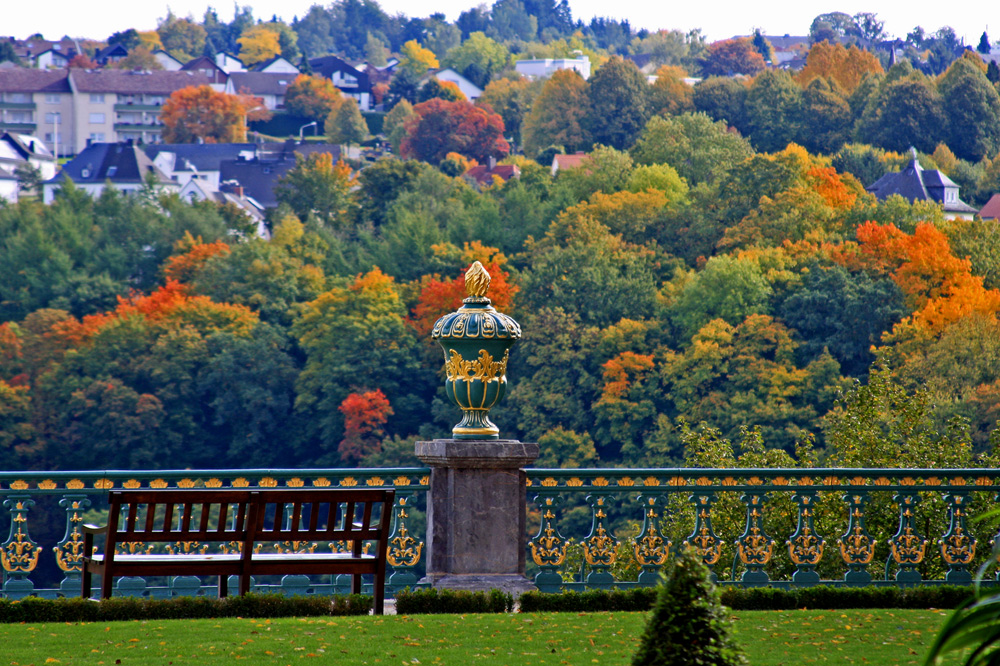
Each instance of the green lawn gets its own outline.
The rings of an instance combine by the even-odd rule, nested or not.
[[[628,664],[646,621],[645,613],[589,613],[583,614],[443,615],[254,620],[250,619],[190,620],[80,624],[0,625],[0,666],[55,664],[210,664],[244,660],[256,664],[291,664],[314,658],[319,663],[463,666],[467,664],[526,665]],[[745,648],[753,666],[816,664],[920,664],[945,613],[937,611],[894,610],[862,611],[781,611],[736,613],[737,638]]]

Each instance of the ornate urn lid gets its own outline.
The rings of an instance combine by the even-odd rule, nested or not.
[[[491,277],[479,261],[475,261],[466,273],[465,280],[468,297],[463,300],[463,305],[455,312],[442,316],[434,325],[431,336],[435,340],[477,339],[518,340],[521,336],[521,327],[513,318],[496,310],[485,295],[489,288]]]

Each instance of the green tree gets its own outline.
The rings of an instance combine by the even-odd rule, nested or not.
[[[996,155],[1000,147],[1000,95],[981,70],[963,57],[953,63],[938,85],[942,96],[942,107],[950,128],[947,143],[959,158],[975,162]]]
[[[496,40],[502,43],[514,41],[530,41],[535,38],[538,28],[538,22],[537,18],[528,14],[521,0],[496,0],[492,6],[490,14],[490,23],[487,33]]]
[[[414,115],[412,103],[403,98],[388,112],[383,120],[383,125],[382,129],[383,133],[391,145],[395,153],[399,155],[402,142],[406,135],[406,121]]]
[[[203,27],[189,19],[176,17],[168,10],[167,16],[159,21],[156,32],[158,33],[164,49],[174,57],[185,62],[201,54],[203,49],[207,33]]]
[[[296,154],[296,165],[280,178],[275,188],[275,195],[279,202],[288,205],[302,221],[314,215],[326,225],[336,227],[346,224],[351,217],[351,192],[354,182],[350,167],[342,161],[334,162],[330,153],[312,153],[307,156]]]
[[[348,145],[361,143],[369,136],[368,127],[361,113],[357,103],[353,98],[348,98],[340,106],[326,121],[327,135],[331,143]]]
[[[735,326],[744,320],[748,315],[766,313],[769,308],[769,301],[772,291],[758,262],[751,259],[734,258],[727,254],[710,258],[702,271],[695,274],[683,287],[676,302],[670,310],[671,318],[680,332],[680,340],[685,343],[707,323],[715,319],[721,319]]]
[[[747,94],[747,88],[743,83],[736,79],[728,77],[709,77],[696,84],[694,88],[692,101],[696,110],[705,113],[714,120],[724,122],[743,131],[745,124],[745,105]]]
[[[510,61],[510,53],[504,45],[487,36],[484,32],[472,32],[466,40],[448,52],[443,61],[444,66],[454,69],[481,88],[485,88],[494,77],[507,67]]]
[[[523,147],[528,155],[534,156],[551,146],[560,146],[571,153],[590,146],[590,136],[584,123],[588,107],[587,82],[574,70],[558,70],[546,81],[525,119],[522,131]]]
[[[801,116],[802,96],[801,88],[795,83],[788,72],[768,70],[758,75],[748,91],[745,105],[747,130],[750,140],[758,150],[773,152],[781,150],[799,135],[797,123]]]
[[[691,185],[713,180],[716,174],[726,170],[748,158],[753,154],[753,149],[745,139],[736,134],[730,133],[724,122],[714,122],[704,113],[687,113],[671,118],[656,116],[649,121],[630,152],[638,164],[647,165],[664,163],[673,167]]]
[[[649,86],[644,77],[632,62],[616,56],[611,58],[595,72],[588,82],[589,107],[585,121],[591,137],[596,142],[622,150],[629,148],[650,117],[649,104]]]
[[[846,100],[823,78],[814,78],[803,92],[800,115],[796,125],[798,129],[798,142],[811,152],[826,154],[834,153],[849,141],[853,123],[850,107]]]
[[[891,69],[883,88],[877,96],[870,102],[857,126],[858,137],[863,141],[895,152],[906,152],[911,146],[929,154],[948,135],[948,119],[943,110],[941,98],[926,79],[909,77],[890,81]]]
[[[476,101],[476,105],[487,105],[503,119],[506,133],[516,144],[521,144],[521,136],[522,126],[526,116],[532,107],[534,101],[541,89],[541,84],[522,79],[500,78],[492,81],[487,85],[482,94]]]
[[[670,569],[667,580],[661,585],[638,649],[632,660],[633,666],[740,666],[748,663],[741,650],[731,636],[731,620],[710,577],[710,573],[693,547],[685,546]]]

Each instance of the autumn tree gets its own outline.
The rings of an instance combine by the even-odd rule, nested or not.
[[[349,394],[341,403],[338,409],[344,416],[344,436],[338,447],[338,452],[343,463],[349,466],[355,465],[364,457],[380,450],[380,438],[385,435],[382,427],[393,413],[392,407],[380,389]]]
[[[70,68],[91,69],[95,69],[99,66],[96,62],[84,53],[78,53],[69,61],[68,66]]]
[[[350,167],[341,160],[334,163],[331,153],[312,153],[307,156],[296,154],[296,165],[280,179],[275,187],[275,194],[279,202],[288,204],[301,220],[305,220],[313,214],[326,225],[339,226],[344,224],[349,216],[350,191],[355,182]]]
[[[588,106],[587,83],[575,70],[562,69],[557,71],[547,80],[524,120],[522,135],[524,151],[529,155],[536,155],[550,146],[560,146],[568,152],[573,152],[586,148],[591,142],[584,121]]]
[[[240,46],[239,55],[244,64],[251,66],[270,59],[282,54],[278,33],[263,23],[249,28],[236,40]]]
[[[164,125],[164,140],[173,143],[193,143],[200,140],[209,143],[237,143],[246,140],[245,109],[236,96],[214,91],[209,85],[187,87],[176,91],[169,96],[162,109],[161,115]]]
[[[418,102],[424,102],[434,98],[438,98],[448,101],[462,101],[467,99],[460,89],[457,84],[451,81],[441,81],[437,77],[433,76],[428,79],[419,87],[417,97]]]
[[[802,86],[807,86],[811,81],[819,77],[835,80],[848,96],[853,93],[867,73],[880,74],[884,71],[877,57],[870,51],[860,49],[853,45],[847,48],[838,42],[820,41],[813,44],[809,51],[806,65],[795,77]]]
[[[490,82],[476,101],[476,105],[487,105],[503,119],[506,133],[513,138],[515,143],[521,143],[522,126],[525,118],[532,107],[534,100],[541,89],[541,84],[532,82],[525,79],[500,78]]]
[[[289,85],[286,91],[285,104],[287,111],[292,114],[318,121],[323,121],[341,105],[344,99],[339,90],[335,87],[330,79],[316,75],[299,74]]]
[[[650,117],[649,104],[649,85],[634,63],[619,57],[613,57],[597,70],[588,81],[587,92],[589,106],[585,122],[591,137],[595,142],[625,150],[631,145]]]
[[[656,79],[650,90],[650,112],[654,115],[666,114],[675,115],[693,110],[693,87],[684,81],[688,74],[680,67],[663,65],[656,72]]]
[[[148,47],[140,45],[130,50],[129,54],[124,58],[116,63],[109,63],[109,67],[117,69],[128,70],[135,70],[154,71],[163,69],[163,65],[153,54]]]
[[[406,123],[409,118],[414,115],[413,105],[404,99],[398,102],[386,115],[383,121],[382,131],[392,147],[395,153],[400,153],[402,143],[406,135]]]
[[[414,115],[406,123],[407,137],[402,141],[401,151],[404,157],[412,157],[436,164],[442,161],[448,153],[455,152],[480,162],[487,162],[490,157],[503,157],[511,150],[504,136],[503,122],[499,115],[465,101],[449,102],[439,99],[434,99],[414,106]]]
[[[731,76],[735,74],[741,74],[753,76],[765,69],[766,65],[763,57],[754,47],[751,38],[737,38],[715,42],[709,45],[702,62],[702,72],[707,76]]]

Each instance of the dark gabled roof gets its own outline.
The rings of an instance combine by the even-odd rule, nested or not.
[[[119,143],[93,143],[89,145],[71,161],[64,165],[62,170],[49,183],[63,182],[67,177],[78,183],[102,183],[108,180],[121,183],[140,183],[144,181],[146,174],[151,173],[162,183],[171,183],[170,178],[154,165],[141,149],[129,142]]]
[[[33,157],[50,160],[54,160],[55,158],[42,141],[33,136],[18,133],[4,132],[0,137],[0,141],[6,142],[19,154],[26,160]]]
[[[105,61],[110,58],[115,57],[123,58],[128,56],[129,52],[125,46],[119,42],[117,42],[104,48],[98,50],[94,56],[94,60],[100,63]]]
[[[911,202],[920,200],[936,202],[942,204],[944,211],[950,213],[976,213],[977,211],[958,197],[959,186],[938,170],[926,170],[921,167],[914,152],[914,156],[904,169],[899,172],[885,174],[866,189],[873,194],[881,201],[893,195],[899,195]],[[948,201],[945,196],[946,189],[954,189],[956,200]]]
[[[49,93],[67,93],[71,92],[66,70],[44,70],[20,67],[14,67],[0,69],[0,92]]]
[[[243,72],[231,72],[229,76],[234,88],[237,93],[247,92],[254,95],[285,95],[287,88],[297,76],[291,73]]]
[[[309,64],[314,73],[332,79],[334,73],[341,72],[345,73],[356,78],[358,82],[358,88],[364,91],[370,87],[370,79],[367,72],[357,68],[346,61],[333,55],[309,59]]]
[[[150,160],[155,160],[160,153],[172,153],[176,154],[175,171],[189,171],[193,169],[200,171],[220,171],[222,161],[239,159],[241,153],[254,153],[257,145],[253,143],[207,143],[205,144],[149,144],[144,147],[144,152]]]
[[[104,70],[72,70],[70,75],[77,91],[84,93],[147,94],[156,95],[168,95],[180,89],[195,85],[200,85],[204,82],[192,72],[178,71],[130,71],[106,69]]]
[[[226,160],[221,162],[220,175],[220,182],[235,181],[244,189],[244,193],[258,202],[265,208],[273,208],[279,205],[273,190],[278,180],[294,167],[296,154],[330,153],[336,161],[341,151],[338,145],[313,143],[299,144],[293,140],[282,143],[265,143],[257,145],[258,158],[251,160]]]
[[[202,70],[207,69],[216,70],[224,75],[226,74],[225,70],[218,66],[214,59],[208,56],[199,56],[182,65],[181,71]]]

